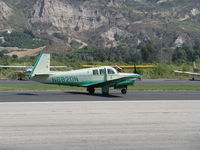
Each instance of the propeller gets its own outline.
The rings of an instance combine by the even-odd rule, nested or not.
[[[119,72],[122,72],[124,70],[122,68],[117,65],[115,65],[115,69]]]
[[[134,64],[134,72],[133,73],[137,74],[136,64]]]

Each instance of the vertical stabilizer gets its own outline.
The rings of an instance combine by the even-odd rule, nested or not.
[[[40,54],[34,66],[30,75],[30,77],[32,77],[36,75],[47,74],[49,74],[50,70],[50,54]]]

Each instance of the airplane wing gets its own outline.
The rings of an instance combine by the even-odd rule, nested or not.
[[[34,66],[7,66],[3,65],[5,66],[1,65],[0,68],[32,68]]]
[[[174,72],[176,73],[185,74],[193,75],[200,76],[200,72],[191,72],[179,71],[175,70]]]
[[[122,69],[145,69],[152,68],[155,66],[151,65],[134,65],[130,66],[109,66],[114,68],[118,67]],[[81,68],[85,68],[100,67],[105,67],[107,66],[97,65],[80,65]]]
[[[134,68],[139,69],[144,69],[153,68],[155,66],[151,65],[136,65],[134,66],[119,66],[120,68],[125,69],[136,69]]]
[[[0,65],[0,68],[33,68],[33,66],[10,66]],[[67,68],[67,66],[50,66],[50,68]]]
[[[142,77],[140,75],[136,74],[134,75],[132,75],[120,78],[112,80],[105,81],[97,83],[88,83],[81,86],[88,87],[97,87],[108,86],[112,86],[118,82],[120,82],[130,79]]]

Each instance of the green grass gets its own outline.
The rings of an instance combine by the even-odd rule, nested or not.
[[[22,91],[26,91],[31,90],[36,91],[40,90],[38,91],[42,90],[40,91],[46,90],[44,91],[53,90],[63,91],[66,90],[82,90],[85,88],[75,87],[63,86],[55,85],[39,84],[37,85],[0,85],[0,91],[11,91],[15,90]]]
[[[0,91],[30,91],[28,90],[35,91],[55,91],[61,91],[78,90],[85,90],[85,88],[77,87],[63,86],[55,85],[51,85],[39,84],[37,85],[0,85]],[[129,85],[128,90],[140,90],[142,91],[151,90],[155,91],[160,90],[158,91],[162,90],[164,91],[167,90],[175,91],[179,90],[200,91],[200,86],[198,85],[184,85],[186,86],[180,85],[136,85],[134,86],[130,86]]]

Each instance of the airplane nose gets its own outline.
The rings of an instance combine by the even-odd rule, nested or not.
[[[131,77],[136,78],[141,78],[141,75],[137,74],[132,74]]]
[[[135,78],[140,78],[141,76],[142,75],[136,74],[135,73]]]

